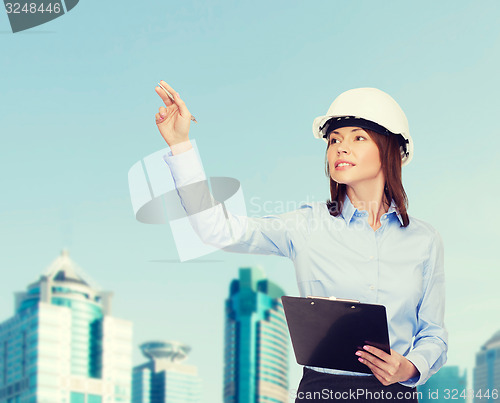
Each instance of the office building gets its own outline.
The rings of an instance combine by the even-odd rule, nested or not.
[[[143,353],[150,360],[147,363],[134,367],[133,372],[132,395],[132,403],[199,403],[201,400],[201,380],[198,376],[197,367],[183,363],[190,351],[190,347],[177,342],[167,341],[152,341],[144,343],[140,346]]]
[[[225,314],[224,391],[224,403],[289,402],[288,379],[288,332],[280,297],[284,295],[283,289],[265,278],[261,268],[240,268],[239,273],[239,279],[231,281],[229,297],[226,301]]]
[[[476,394],[474,398],[474,402],[482,402],[487,399],[485,398],[484,394],[488,392],[490,400],[495,400],[500,401],[500,396],[496,395],[500,392],[500,331],[497,331],[480,349],[480,351],[476,353],[475,365],[473,373],[473,388]],[[476,391],[478,391],[481,389],[483,396],[477,395]],[[491,395],[495,392],[495,396]]]
[[[111,293],[99,291],[85,273],[70,259],[67,251],[63,251],[38,280],[28,286],[25,292],[15,293],[15,315],[0,324],[0,403],[130,403],[132,322],[111,317]]]

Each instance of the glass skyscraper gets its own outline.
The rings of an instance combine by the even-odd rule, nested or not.
[[[288,330],[280,297],[285,294],[280,287],[265,278],[262,269],[257,268],[239,268],[239,279],[231,281],[229,297],[226,301],[225,314],[224,391],[223,389],[224,403],[289,402],[288,379]]]
[[[132,323],[110,316],[111,293],[99,291],[82,270],[77,267],[65,251],[53,262],[39,280],[28,286],[26,292],[15,293],[15,315],[0,324],[0,403],[101,403],[130,402],[131,376]]]
[[[150,361],[144,364],[134,367],[133,372],[132,395],[132,403],[197,403],[201,402],[201,381],[198,375],[196,367],[182,363],[186,358],[190,348],[177,342],[167,341],[152,341],[141,344],[141,349],[143,353]]]
[[[476,353],[476,361],[473,373],[473,388],[476,395],[473,402],[482,402],[486,400],[493,400],[500,401],[500,331],[497,331],[481,348],[479,352]],[[490,399],[486,399],[484,395],[487,391]],[[476,393],[481,389],[481,397]]]

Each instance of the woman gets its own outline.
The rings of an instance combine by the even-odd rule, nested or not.
[[[154,117],[161,134],[172,150],[164,157],[173,175],[178,191],[195,230],[205,242],[232,252],[281,255],[289,257],[294,263],[301,296],[334,296],[386,305],[391,346],[391,355],[369,345],[356,352],[358,359],[370,369],[372,374],[306,367],[297,394],[297,401],[321,401],[344,400],[373,401],[388,398],[401,401],[417,401],[415,387],[424,383],[446,363],[448,335],[444,323],[444,283],[443,246],[438,232],[430,225],[406,214],[406,197],[401,180],[401,166],[409,163],[414,151],[405,114],[388,94],[373,88],[363,88],[347,91],[337,97],[326,114],[314,120],[313,134],[327,142],[327,174],[330,178],[330,200],[326,203],[315,202],[304,204],[296,211],[259,218],[225,215],[221,205],[212,198],[204,184],[203,172],[188,139],[191,114],[177,93],[162,80],[162,85],[175,95],[172,102],[159,86],[155,89],[165,104]]]

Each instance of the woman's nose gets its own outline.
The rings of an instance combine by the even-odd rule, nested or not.
[[[348,154],[350,153],[350,149],[347,143],[348,142],[342,142],[338,145],[337,150],[338,154],[344,153]]]

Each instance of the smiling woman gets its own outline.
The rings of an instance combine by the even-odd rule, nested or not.
[[[347,91],[336,98],[325,115],[313,121],[313,135],[327,143],[326,172],[330,179],[330,199],[327,203],[310,202],[293,211],[254,218],[234,214],[213,198],[208,189],[202,168],[188,137],[191,114],[177,93],[165,83],[161,82],[173,95],[173,100],[157,87],[156,91],[165,103],[156,115],[157,126],[172,150],[164,158],[172,173],[179,197],[194,229],[203,242],[230,252],[286,256],[294,263],[300,296],[335,297],[386,306],[390,344],[390,354],[370,345],[362,346],[351,354],[370,369],[370,374],[337,369],[306,366],[298,389],[296,402],[314,401],[353,400],[357,402],[376,401],[382,393],[396,401],[417,402],[416,386],[423,384],[445,364],[447,358],[448,336],[444,323],[444,270],[443,247],[439,233],[428,223],[408,215],[406,208],[407,200],[401,178],[402,167],[410,162],[413,154],[413,145],[405,115],[397,103],[386,93],[374,88],[360,88]],[[243,369],[261,379],[265,376],[256,360],[255,367]],[[232,391],[226,391],[225,400],[238,400]],[[281,401],[288,401],[282,389],[272,396],[285,396]],[[352,394],[353,390],[366,391],[369,395]]]
[[[383,201],[384,211],[389,208],[391,199],[393,200],[403,220],[402,226],[406,227],[409,223],[407,211],[407,197],[402,182],[400,148],[396,136],[387,136],[368,129],[363,129],[359,127],[343,127],[328,132],[327,137],[328,143],[325,158],[325,173],[330,179],[330,200],[327,200],[327,206],[332,216],[338,216],[342,210],[343,201],[347,193],[350,199],[354,200],[353,189],[362,182],[358,179],[363,177],[383,183],[384,193]],[[357,206],[363,210],[368,210],[369,206]],[[351,171],[352,166],[356,168]]]

